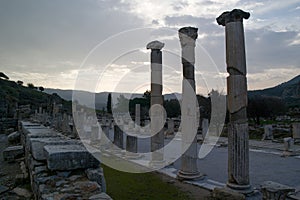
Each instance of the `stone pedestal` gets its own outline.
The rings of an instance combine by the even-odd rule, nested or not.
[[[164,43],[157,41],[153,41],[147,44],[147,49],[151,49],[151,106],[150,110],[151,126],[150,124],[151,130],[151,149],[152,155],[150,165],[155,168],[161,168],[164,164],[164,137],[163,126],[160,125],[164,123],[164,114],[162,108],[163,103],[162,88],[163,90],[162,81],[162,53],[161,49],[164,47]]]
[[[300,140],[300,123],[294,123],[293,122],[292,127],[293,138],[295,142],[299,142]]]
[[[140,114],[140,104],[136,104],[135,107],[135,126],[136,128],[140,126],[141,125],[140,121],[141,123]]]
[[[114,125],[114,139],[113,143],[115,146],[115,150],[122,150],[123,148],[123,127],[117,126],[119,125]]]
[[[205,139],[206,135],[208,132],[209,123],[208,119],[205,119],[205,117],[202,121],[202,133],[203,141]]]
[[[137,153],[138,145],[137,137],[132,135],[127,135],[126,140],[126,155],[125,153],[126,158],[131,159],[136,159],[140,157],[141,156]]]
[[[101,148],[102,150],[106,150],[106,149],[111,147],[112,144],[109,137],[109,126],[105,125],[101,125],[101,140],[100,138],[101,144]]]
[[[100,144],[99,131],[99,127],[96,125],[92,125],[91,127],[91,131],[90,144],[94,145],[99,144]]]
[[[174,128],[175,124],[174,126],[174,120],[173,119],[169,119],[167,124],[168,124],[167,136],[168,135],[174,135]]]
[[[230,116],[228,127],[229,127],[228,134],[228,178],[227,187],[228,187],[241,193],[248,193],[252,192],[249,179],[249,146],[248,125],[246,109],[247,107],[247,90],[245,49],[244,36],[243,19],[249,19],[250,14],[241,10],[235,9],[230,12],[225,12],[216,19],[219,25],[225,26],[226,40],[226,57],[227,69],[229,76],[227,79],[227,105]]]
[[[194,69],[195,59],[195,49],[198,29],[193,27],[184,27],[179,30],[179,35],[182,52],[183,77],[182,86],[182,96],[181,113],[182,117],[181,121],[182,133],[182,144],[183,154],[181,158],[181,167],[177,175],[177,179],[184,180],[200,179],[204,176],[198,171],[197,162],[198,157],[197,144],[197,139],[196,137],[198,125],[197,122],[197,109],[195,85]],[[185,151],[183,150],[188,149]]]
[[[271,140],[275,139],[273,137],[273,126],[271,125],[265,125],[264,128],[264,134],[262,140]]]

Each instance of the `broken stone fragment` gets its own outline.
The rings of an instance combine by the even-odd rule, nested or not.
[[[21,142],[20,141],[21,136],[20,132],[14,132],[8,135],[8,139],[9,143],[14,144]]]
[[[8,161],[12,161],[19,157],[20,157],[24,155],[24,150],[23,146],[10,146],[12,147],[7,147],[3,152],[3,156],[4,160]]]

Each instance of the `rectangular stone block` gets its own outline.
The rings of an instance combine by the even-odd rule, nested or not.
[[[293,138],[299,140],[300,140],[300,123],[294,123],[292,124],[293,130],[292,129],[293,132]]]
[[[10,146],[12,147],[7,147],[3,152],[3,156],[4,160],[10,161],[13,160],[18,157],[23,155],[24,154],[24,150],[23,146]]]
[[[47,158],[47,165],[48,169],[53,170],[65,170],[84,169],[89,168],[98,167],[100,163],[97,159],[93,157],[93,155],[88,152],[84,146],[78,145],[46,145],[44,148],[45,153]]]
[[[69,145],[80,144],[80,142],[76,140],[71,140],[58,137],[53,137],[55,138],[30,138],[29,140],[30,146],[30,150],[33,157],[35,159],[39,161],[46,160],[46,156],[44,150],[44,146],[49,145]]]
[[[289,192],[294,192],[295,190],[295,188],[289,187],[289,186],[274,182],[270,181],[264,181],[261,186],[261,190],[263,195],[263,199],[287,199],[287,196]]]

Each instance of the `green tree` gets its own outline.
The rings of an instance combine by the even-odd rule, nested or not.
[[[248,98],[248,104],[247,111],[248,117],[252,118],[258,126],[259,124],[260,126],[260,118],[264,117],[266,118],[270,118],[275,117],[278,115],[284,114],[286,111],[286,107],[284,101],[280,98],[276,97],[260,96],[253,96],[255,97]]]
[[[23,81],[18,80],[17,83],[17,84],[21,86],[22,84],[23,86]]]
[[[128,99],[123,95],[122,94],[117,98],[117,102],[115,110],[117,112],[128,112],[129,103],[129,99]]]
[[[169,100],[165,100],[164,103],[164,107],[167,113],[167,116],[171,118],[176,117],[178,117],[181,113],[181,109],[179,101],[176,99],[171,99]]]
[[[0,78],[3,78],[8,80],[10,78],[2,72],[0,72]]]
[[[145,99],[147,107],[150,108],[151,100],[151,91],[150,90],[146,90],[146,92],[144,92],[143,97]]]
[[[40,86],[38,89],[42,92],[44,91],[44,87]]]
[[[111,93],[108,94],[107,105],[107,113],[112,114],[112,100]]]
[[[27,84],[28,88],[32,89],[36,89],[35,88],[34,84],[30,83]]]

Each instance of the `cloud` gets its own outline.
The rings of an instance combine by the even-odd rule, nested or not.
[[[196,49],[197,88],[206,92],[203,88],[222,87],[226,75],[225,50],[225,31],[223,27],[217,25],[215,18],[225,11],[240,8],[251,13],[250,19],[244,21],[249,82],[251,88],[260,88],[274,84],[278,81],[286,81],[293,75],[297,75],[300,61],[299,53],[300,47],[299,1],[293,0],[284,1],[278,0],[183,0],[168,1],[148,0],[143,1],[133,0],[83,0],[62,1],[56,0],[50,1],[29,0],[25,1],[0,1],[0,24],[1,28],[0,43],[0,61],[1,69],[11,78],[49,87],[73,88],[79,71],[86,77],[82,77],[82,87],[87,89],[94,80],[94,84],[105,75],[99,88],[106,91],[118,89],[126,91],[144,87],[150,80],[150,51],[146,49],[146,43],[155,40],[159,40],[165,43],[163,50],[163,64],[164,80],[171,90],[181,91],[181,73],[182,69],[180,57],[181,51],[177,32],[180,27],[187,26],[194,26],[199,28]],[[280,74],[280,78],[276,78],[276,74]]]

